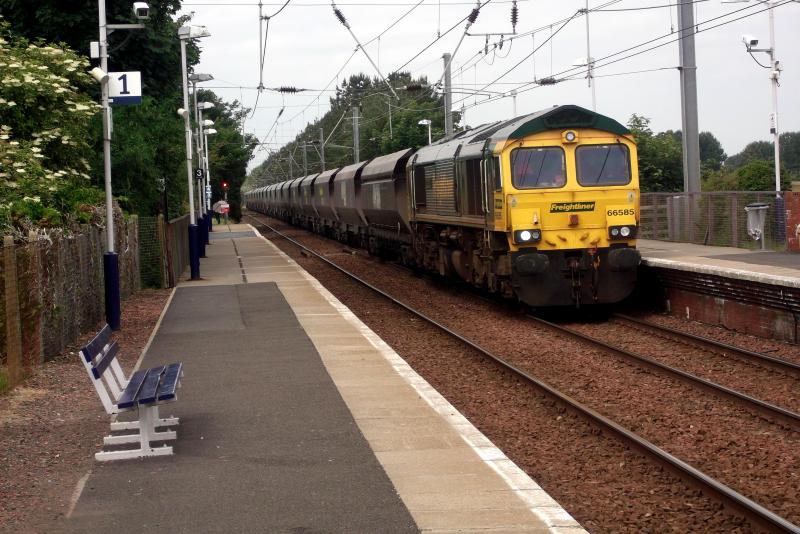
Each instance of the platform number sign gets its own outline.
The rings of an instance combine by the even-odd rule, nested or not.
[[[194,170],[195,174],[195,178],[198,180],[202,180],[204,176],[204,171],[202,168],[198,168]]]
[[[108,85],[109,87],[109,96],[110,102],[114,105],[136,105],[141,104],[142,100],[141,83],[141,73],[137,71],[129,72],[110,72]]]

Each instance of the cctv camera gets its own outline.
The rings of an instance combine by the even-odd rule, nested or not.
[[[749,48],[757,46],[759,41],[758,39],[751,35],[743,35],[742,37],[742,41],[746,46],[749,50]]]
[[[138,18],[136,19],[145,20],[149,19],[150,14],[150,10],[149,5],[145,2],[133,2],[133,9],[134,15]]]

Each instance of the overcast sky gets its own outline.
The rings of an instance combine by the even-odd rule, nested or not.
[[[591,54],[598,62],[596,86],[597,110],[626,124],[633,112],[651,118],[653,130],[681,129],[678,42],[676,0],[590,0],[589,9],[611,4],[590,14]],[[321,93],[344,64],[339,80],[359,72],[376,74],[361,50],[345,63],[355,50],[353,38],[334,16],[330,3],[323,0],[294,0],[270,21],[263,78],[265,87],[291,86],[316,90],[285,96],[265,90],[244,129],[263,140],[283,104],[287,108],[267,142],[274,149],[292,140],[305,124],[326,113],[335,83]],[[759,1],[724,3],[717,0],[700,0],[696,4],[699,119],[701,131],[712,131],[730,156],[754,139],[769,139],[770,93],[769,70],[758,66],[741,42],[742,33],[756,36],[764,47],[769,47],[768,13]],[[584,7],[586,0],[518,0],[519,14],[517,33],[542,30],[506,43],[501,51],[490,50],[497,37],[491,37],[489,55],[474,56],[485,44],[485,37],[466,37],[453,62],[453,84],[458,91],[485,87],[526,57],[560,27],[555,37],[487,90],[502,92],[571,68],[578,58],[586,58],[586,19],[579,15],[562,27],[562,22]],[[206,25],[213,35],[200,43],[203,51],[198,71],[212,73],[217,79],[207,85],[226,100],[242,100],[247,108],[255,106],[259,79],[259,13],[257,0],[198,0],[183,3],[185,13],[194,12],[193,24]],[[476,3],[462,0],[426,0],[380,38],[365,46],[385,76],[398,68],[469,13]],[[779,91],[780,131],[800,131],[800,2],[775,7],[777,56],[784,68]],[[336,3],[363,44],[371,40],[416,5],[419,0],[343,0]],[[591,108],[591,92],[578,70],[578,79],[522,92],[517,97],[518,115],[560,104],[576,104]],[[455,95],[454,110],[465,106],[466,124],[473,125],[511,117],[514,111],[510,96],[481,104],[488,97]],[[463,23],[403,68],[434,81],[442,75],[442,53],[453,52],[463,32]],[[470,33],[511,33],[511,0],[493,0],[483,8]],[[284,1],[264,0],[264,15],[273,15]],[[603,64],[663,43],[659,48],[607,65]],[[651,44],[620,55],[612,55],[661,36]],[[268,152],[261,150],[250,167],[264,160]],[[769,60],[767,54],[757,53],[756,58],[765,65]],[[746,15],[744,19],[712,27]]]

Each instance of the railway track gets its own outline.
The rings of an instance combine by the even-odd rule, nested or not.
[[[641,452],[685,481],[745,516],[757,526],[770,531],[800,533],[800,527],[757,503],[728,486],[680,459],[612,420],[477,344],[469,339],[383,291],[320,254],[263,222],[253,218],[258,227],[265,228],[360,284],[394,303],[408,312],[466,345],[494,364],[534,387],[544,394],[632,448]],[[572,337],[576,335],[593,343],[597,341],[566,328],[543,321]],[[777,417],[776,412],[785,420],[797,422],[797,414],[787,415],[770,407],[771,416]],[[617,352],[618,348],[609,346],[609,350]]]
[[[732,400],[745,408],[756,412],[770,419],[782,422],[796,429],[800,429],[800,414],[782,407],[769,403],[750,395],[661,362],[657,360],[590,336],[573,329],[550,322],[530,314],[531,319],[541,326],[554,332],[567,336],[595,347],[599,347],[609,353],[627,360],[635,364],[647,367],[655,371],[686,382],[694,386],[705,389],[715,394]],[[706,338],[700,338],[710,346],[716,346],[714,341]],[[788,369],[792,369],[797,365],[790,362],[784,362]],[[754,357],[759,354],[739,349]],[[657,326],[647,322],[648,326],[656,330]],[[778,365],[774,361],[770,365]],[[643,322],[637,321],[637,326]],[[629,321],[635,320],[625,317]]]
[[[761,366],[776,370],[800,378],[800,364],[779,358],[727,344],[708,338],[691,334],[618,313],[613,315],[614,319],[638,329],[706,350],[728,357],[737,358]]]

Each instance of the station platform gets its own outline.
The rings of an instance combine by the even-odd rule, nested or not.
[[[752,250],[729,247],[706,246],[687,243],[681,243],[639,239],[636,247],[641,251],[643,264],[651,267],[666,268],[734,278],[756,282],[796,288],[800,288],[800,253]]]
[[[667,312],[689,319],[757,336],[800,345],[800,254],[789,252],[757,251],[728,247],[720,247],[649,240],[637,240],[637,248],[642,252],[642,266],[640,270],[640,291],[653,303],[664,299]]]
[[[140,365],[144,367],[182,360],[185,374],[177,403],[162,407],[162,415],[180,416],[173,456],[95,464],[65,525],[69,532],[151,531],[194,532],[347,533],[555,532],[566,534],[585,532],[575,520],[430,386],[385,343],[303,269],[247,225],[215,226],[198,281],[183,281],[175,291]]]

